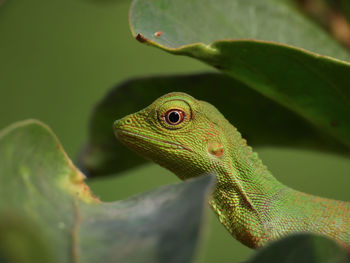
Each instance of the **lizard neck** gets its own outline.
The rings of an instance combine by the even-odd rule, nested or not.
[[[211,205],[218,216],[220,221],[234,237],[244,244],[252,248],[256,248],[265,244],[268,238],[266,230],[264,226],[269,217],[265,211],[269,207],[274,196],[278,196],[285,192],[286,187],[276,180],[264,165],[258,157],[247,144],[245,140],[241,138],[240,134],[236,130],[236,133],[229,137],[235,142],[229,142],[226,144],[235,147],[228,149],[228,157],[219,164],[215,165],[217,177],[217,185],[211,201]],[[278,231],[276,228],[272,231]]]
[[[230,160],[221,165],[220,169],[216,169],[218,181],[211,204],[219,219],[234,237],[246,245],[253,248],[261,247],[268,242],[279,238],[289,233],[302,232],[310,232],[331,237],[342,244],[350,244],[350,203],[317,197],[294,190],[277,181],[258,157],[240,136],[236,134],[235,143],[230,145],[237,145],[238,141],[240,146],[230,150]]]

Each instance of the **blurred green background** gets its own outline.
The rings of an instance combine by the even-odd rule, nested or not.
[[[15,121],[31,118],[36,118],[48,124],[55,132],[71,158],[75,160],[81,146],[86,139],[88,119],[93,106],[101,99],[106,92],[116,84],[127,79],[140,76],[179,73],[190,73],[213,69],[190,58],[174,56],[153,48],[142,45],[132,38],[128,26],[128,12],[130,1],[106,0],[8,0],[0,9],[0,129]],[[280,181],[299,190],[327,197],[350,201],[349,183],[350,179],[350,161],[344,157],[321,153],[302,151],[294,149],[281,149],[266,148],[257,150],[265,163]],[[165,170],[154,165],[149,164],[116,177],[109,177],[87,181],[94,191],[103,201],[111,201],[126,198],[132,195],[155,188],[161,185],[179,181],[176,177]],[[201,262],[238,262],[245,259],[252,251],[235,241],[218,222],[210,211],[211,219],[202,245]]]

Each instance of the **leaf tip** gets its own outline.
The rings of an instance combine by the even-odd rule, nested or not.
[[[145,43],[148,42],[148,39],[144,37],[141,33],[138,33],[135,38],[135,39],[141,43]]]

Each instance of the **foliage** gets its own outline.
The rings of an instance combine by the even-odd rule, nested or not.
[[[98,176],[116,173],[139,165],[145,162],[122,147],[114,138],[111,127],[114,120],[145,106],[161,95],[171,91],[185,91],[198,98],[209,101],[219,108],[253,146],[268,145],[304,148],[348,155],[350,150],[350,91],[347,79],[350,72],[350,54],[329,35],[303,15],[291,1],[279,0],[175,0],[134,0],[131,7],[130,18],[132,34],[138,41],[161,49],[172,54],[189,56],[211,65],[220,72],[187,75],[139,78],[119,85],[105,96],[93,112],[89,128],[89,140],[80,156],[80,168],[89,175]],[[84,176],[69,160],[55,136],[48,127],[38,121],[27,121],[12,125],[0,134],[0,191],[2,198],[0,202],[0,262],[193,262],[197,251],[206,205],[213,179],[209,176],[186,182],[161,188],[126,200],[110,203],[102,203],[92,195],[84,182]],[[310,235],[296,235],[274,243],[255,254],[248,262],[307,262],[346,262],[346,252],[333,242],[327,239]],[[346,10],[347,2],[343,1]]]
[[[330,240],[320,236],[316,236],[305,234],[299,234],[279,240],[281,241],[272,243],[262,250],[257,252],[248,263],[262,263],[275,262],[288,263],[292,262],[309,263],[324,263],[328,262],[341,263],[349,262],[350,257],[346,252],[336,244]]]
[[[0,191],[5,202],[0,202],[0,259],[6,262],[150,262],[189,262],[193,258],[210,189],[213,181],[213,177],[205,177],[180,184],[168,186],[121,201],[110,203],[102,203],[92,195],[84,182],[84,177],[68,158],[54,135],[48,127],[37,121],[25,121],[11,126],[2,132],[0,138]]]

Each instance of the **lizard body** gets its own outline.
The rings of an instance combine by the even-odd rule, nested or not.
[[[209,103],[197,100],[184,93],[170,93],[158,99],[145,109],[116,121],[114,125],[115,133],[119,140],[142,156],[149,159],[170,170],[183,180],[211,172],[215,173],[217,177],[217,184],[210,202],[220,221],[234,237],[244,244],[252,248],[258,248],[271,241],[290,233],[301,232],[308,232],[328,236],[346,247],[350,247],[350,203],[318,197],[297,191],[286,186],[279,182],[262,163],[258,156],[247,144],[235,127],[229,123],[219,111]]]

